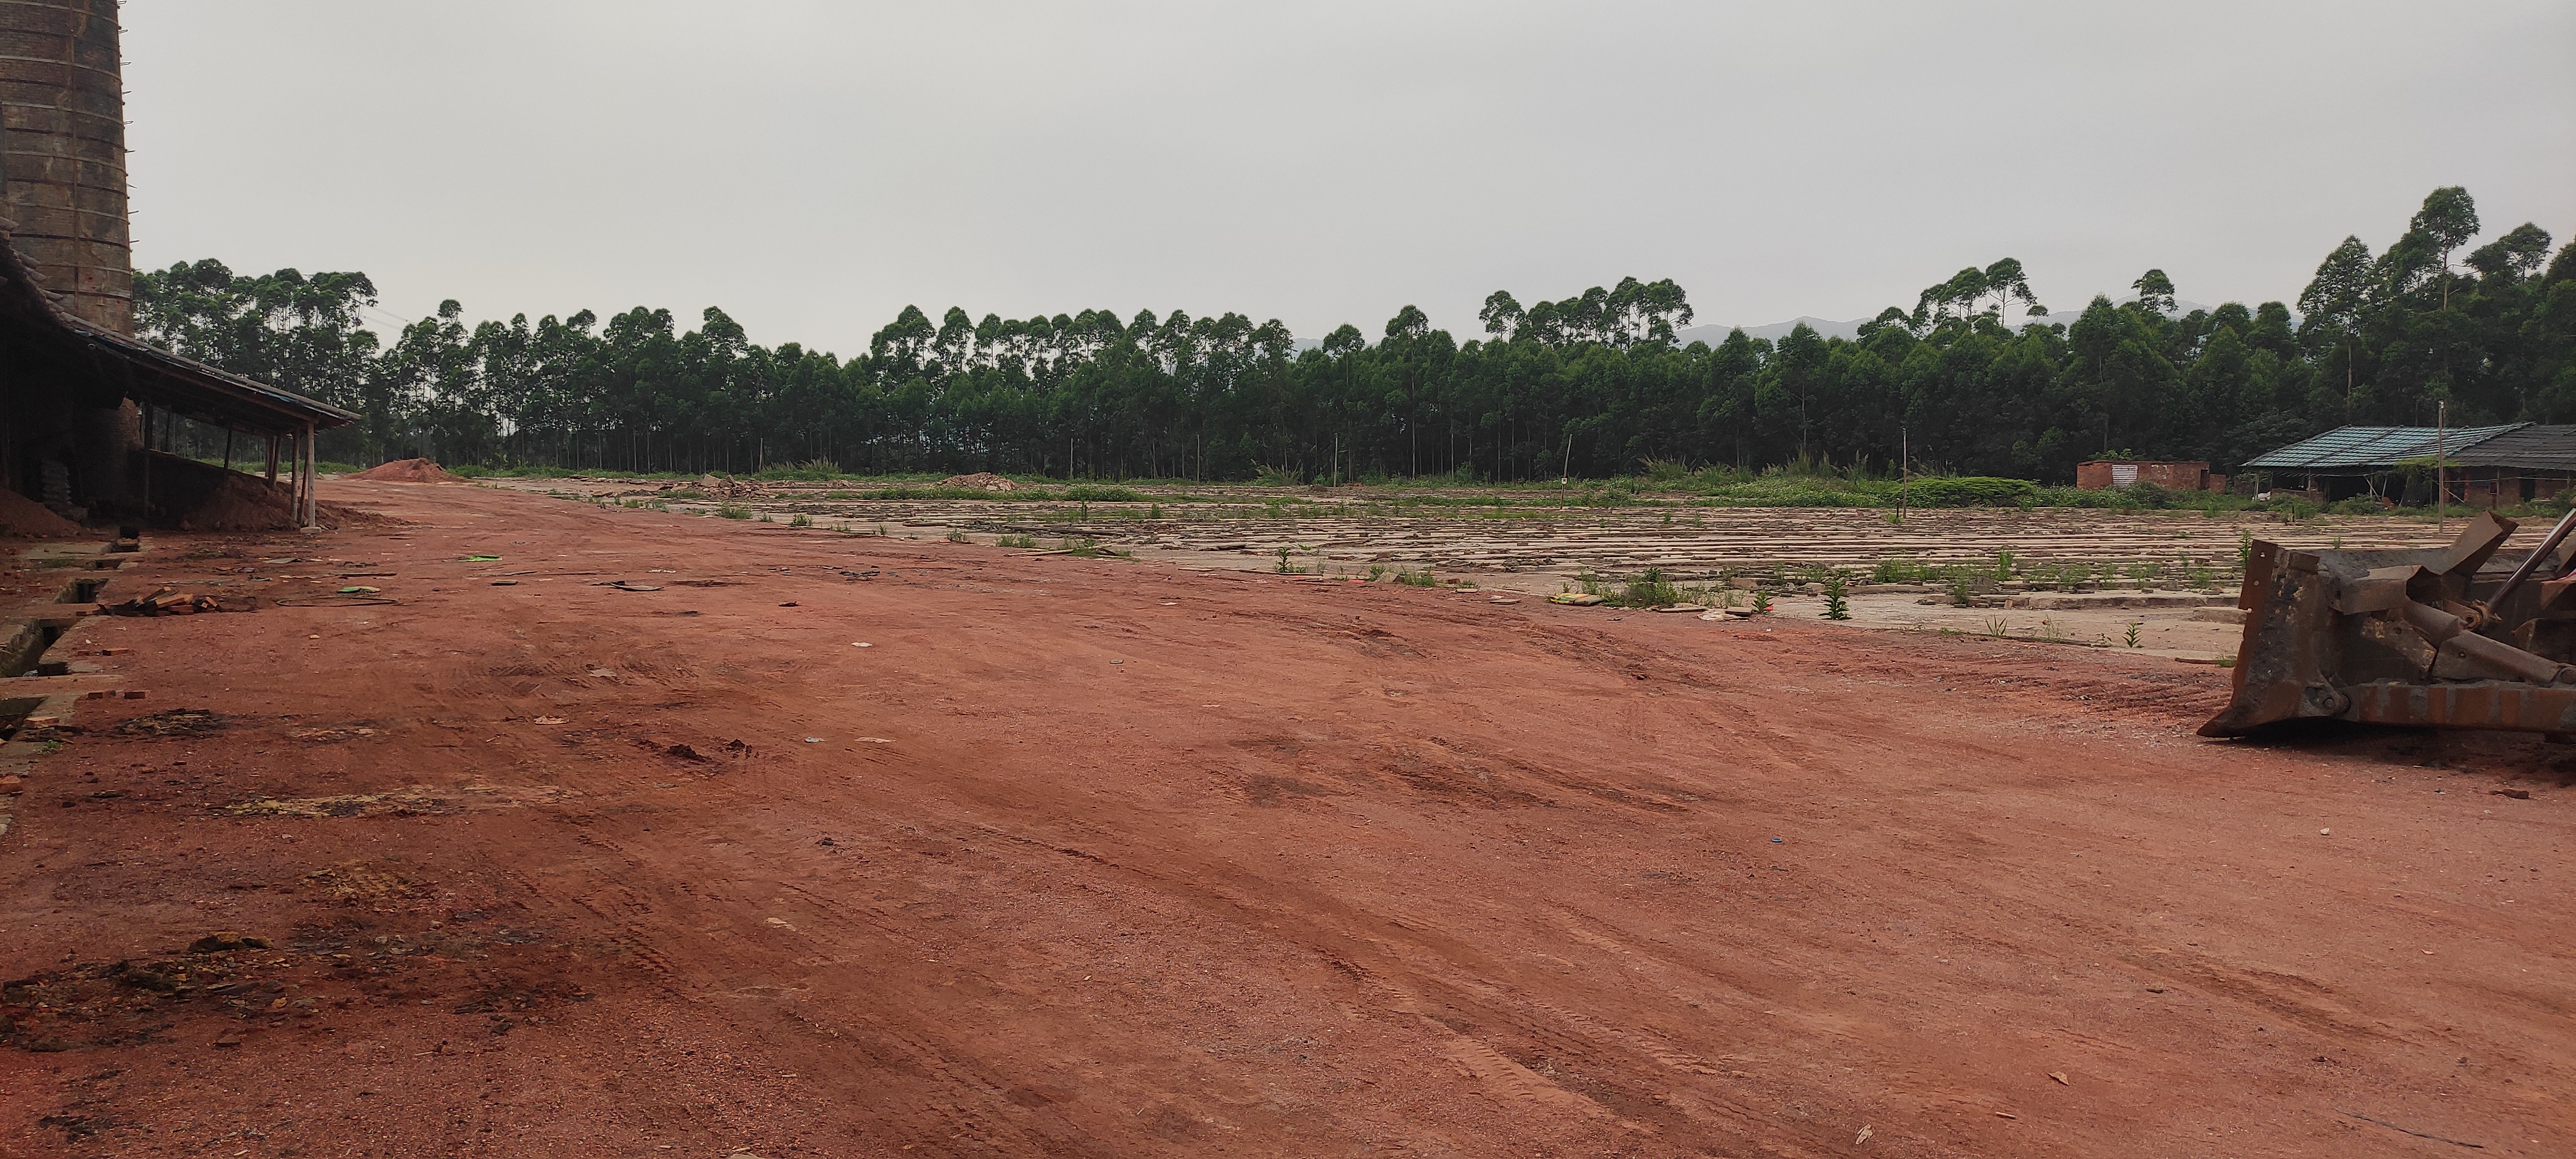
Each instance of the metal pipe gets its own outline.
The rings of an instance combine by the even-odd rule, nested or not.
[[[2576,508],[2562,518],[2539,546],[2532,551],[2510,576],[2486,601],[2489,607],[2501,609],[2509,595],[2531,575],[2541,560],[2554,552],[2576,527]]]

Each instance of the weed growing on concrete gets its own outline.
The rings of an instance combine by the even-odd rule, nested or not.
[[[1954,605],[1962,608],[1974,606],[1975,598],[1965,575],[1953,575],[1949,584],[1949,595]]]
[[[795,528],[804,528],[812,526],[812,520],[809,514],[799,512],[793,515],[789,520],[788,525]]]
[[[2233,653],[2220,654],[2215,658],[2217,666],[2223,668],[2233,668],[2237,658]]]
[[[2070,639],[2063,626],[2052,618],[2044,618],[2033,631],[2033,638],[2051,643],[2064,643]]]
[[[2007,637],[2007,625],[2005,619],[1998,617],[1990,617],[1985,621],[1987,635],[1991,638],[2001,639]]]
[[[1758,615],[1767,615],[1772,613],[1772,597],[1768,589],[1756,589],[1751,599],[1751,610]]]
[[[1842,621],[1851,619],[1847,604],[1848,582],[1843,573],[1838,570],[1826,584],[1825,595],[1826,604],[1823,619]]]
[[[1875,561],[1871,575],[1872,581],[1878,583],[1904,583],[1921,582],[1929,573],[1929,569],[1923,564],[1905,556],[1892,556]]]
[[[752,518],[753,512],[748,507],[735,504],[727,503],[719,506],[715,514],[722,518],[739,520]]]
[[[1277,550],[1277,562],[1274,570],[1278,574],[1288,575],[1301,574],[1306,570],[1302,567],[1292,565],[1290,558],[1290,548],[1283,546]]]
[[[1026,534],[1005,534],[996,538],[996,545],[1001,547],[1035,549],[1038,545],[1036,538],[1032,535]]]
[[[1370,582],[1378,582],[1384,579],[1390,571],[1385,565],[1377,563],[1371,563],[1367,570],[1367,577]]]
[[[950,529],[946,534],[946,541],[953,543],[967,543],[972,542],[965,531],[957,529]]]
[[[2010,580],[2015,572],[2015,554],[2008,550],[1997,550],[1996,559],[1995,578],[1999,580]]]
[[[2246,570],[2250,565],[2250,559],[2253,548],[2254,538],[2249,530],[2240,530],[2238,546],[2238,559],[2237,568],[2240,573]]]
[[[2133,622],[2127,626],[2124,636],[2124,646],[2134,649],[2141,647],[2140,640],[2142,623]]]
[[[1094,537],[1085,537],[1079,540],[1067,535],[1059,542],[1059,550],[1078,558],[1093,558],[1118,555],[1115,550],[1102,548]]]
[[[1416,571],[1399,571],[1395,573],[1395,580],[1398,584],[1421,587],[1433,587],[1439,584],[1429,567]]]

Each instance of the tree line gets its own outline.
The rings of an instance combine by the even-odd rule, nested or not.
[[[1451,476],[1489,480],[1615,476],[1659,462],[1753,470],[1782,465],[1887,472],[1905,447],[1915,470],[2067,482],[2077,461],[2106,454],[2232,464],[2339,424],[2430,425],[2444,403],[2451,423],[2576,422],[2576,251],[2529,222],[2472,247],[2482,228],[2466,190],[2438,188],[2383,253],[2350,236],[2325,257],[2299,301],[2177,312],[2171,279],[2147,270],[2126,303],[2096,297],[2071,324],[2047,323],[2018,260],[1967,268],[1877,316],[1848,341],[1801,326],[1775,343],[1733,331],[1716,344],[1678,341],[1693,313],[1679,285],[1634,279],[1527,306],[1499,291],[1479,311],[1484,332],[1462,343],[1408,305],[1371,338],[1347,323],[1304,349],[1278,320],[1099,310],[1017,319],[907,308],[849,360],[793,343],[763,348],[719,308],[684,330],[667,309],[470,322],[454,300],[384,342],[362,322],[377,290],[362,272],[239,274],[210,259],[139,275],[136,312],[142,337],[179,353],[358,412],[361,423],[323,435],[323,457],[360,464],[424,454],[451,464],[701,472],[806,464],[864,473],[989,471],[1087,478]]]

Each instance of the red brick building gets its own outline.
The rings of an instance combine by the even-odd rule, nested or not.
[[[2125,488],[2140,483],[2150,483],[2170,490],[2187,491],[2224,491],[2229,477],[2222,474],[2213,474],[2207,461],[2163,461],[2095,460],[2080,463],[2077,468],[2076,484],[2079,489],[2096,490]]]

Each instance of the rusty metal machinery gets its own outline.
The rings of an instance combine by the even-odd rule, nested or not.
[[[2254,544],[2239,602],[2246,616],[2230,703],[2199,730],[2205,736],[2238,736],[2276,722],[2318,718],[2417,727],[2527,731],[2576,736],[2576,579],[2568,578],[2576,511],[2528,551],[2503,552],[2517,524],[2487,512],[2474,518],[2447,549],[2293,552],[2263,541]]]
[[[0,174],[5,174],[6,216],[15,222],[14,241],[49,293],[62,296],[72,315],[116,334],[132,335],[132,282],[117,0],[0,0]]]

